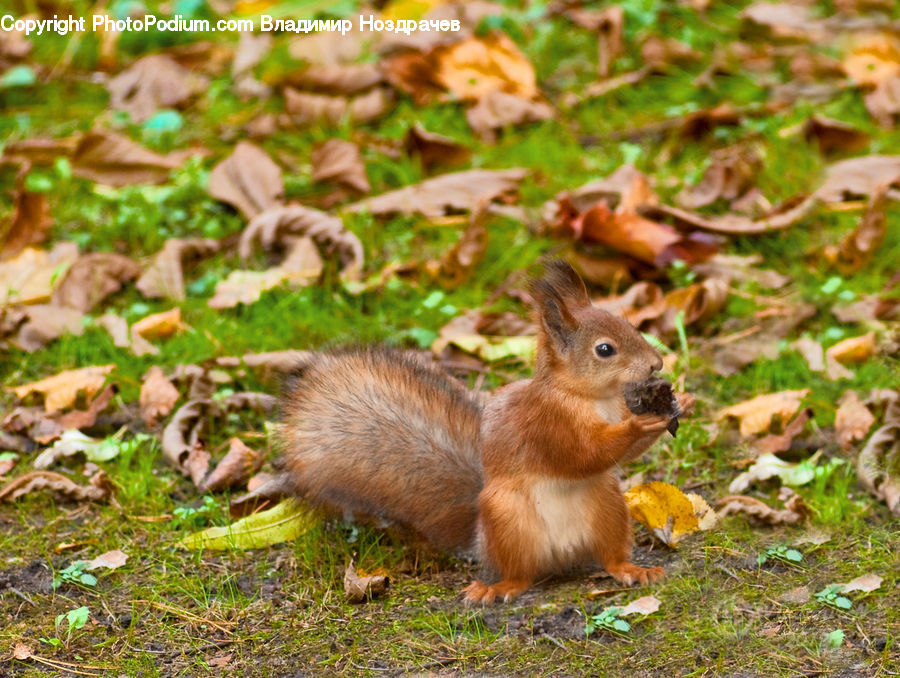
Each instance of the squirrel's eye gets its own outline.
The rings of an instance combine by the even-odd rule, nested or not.
[[[611,345],[607,343],[602,343],[595,346],[595,351],[598,356],[603,358],[607,358],[613,356],[616,352],[615,348]]]

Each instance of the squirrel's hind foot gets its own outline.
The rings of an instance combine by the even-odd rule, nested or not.
[[[629,586],[636,584],[644,585],[656,582],[661,580],[666,576],[663,567],[644,568],[628,562],[624,562],[619,564],[606,566],[606,570],[613,578],[622,583]]]
[[[506,602],[516,597],[530,587],[531,583],[529,582],[517,580],[504,580],[492,585],[487,585],[477,580],[466,587],[463,591],[465,602],[469,604],[490,604],[499,598]]]

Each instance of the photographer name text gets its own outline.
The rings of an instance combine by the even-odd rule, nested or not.
[[[23,32],[27,36],[53,33],[62,36],[74,32],[98,31],[223,32],[280,32],[309,33],[330,32],[345,35],[353,30],[354,22],[350,19],[300,19],[280,18],[264,15],[254,18],[208,20],[204,19],[189,19],[179,14],[166,19],[149,14],[121,19],[115,19],[104,14],[94,14],[89,18],[70,15],[61,19],[56,15],[49,19],[18,18],[8,14],[0,17],[0,30]],[[438,19],[383,19],[370,15],[358,15],[358,31],[363,32],[389,32],[410,35],[415,32],[458,32],[461,28],[459,20]]]

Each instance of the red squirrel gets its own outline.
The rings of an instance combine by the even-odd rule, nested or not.
[[[501,580],[490,585],[475,580],[464,591],[466,601],[488,603],[498,598],[508,600],[528,589],[539,576],[556,573],[577,564],[599,562],[613,578],[628,585],[658,581],[665,575],[661,567],[643,568],[631,563],[631,520],[614,471],[615,467],[639,457],[667,428],[671,415],[632,414],[625,405],[623,385],[646,379],[663,366],[659,353],[626,321],[592,306],[583,281],[567,263],[552,260],[531,287],[538,327],[537,359],[533,377],[499,388],[486,404],[446,373],[397,351],[366,349],[316,354],[302,364],[283,398],[282,477],[285,486],[308,501],[412,528],[438,548],[458,553],[472,553],[500,573]],[[680,410],[689,410],[694,399],[688,394],[677,394]]]

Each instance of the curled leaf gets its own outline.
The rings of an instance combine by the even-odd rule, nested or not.
[[[632,487],[625,494],[625,499],[633,518],[644,525],[661,541],[672,548],[684,535],[703,529],[710,529],[716,522],[716,513],[697,495],[686,495],[676,487],[667,483],[656,481]]]
[[[80,391],[84,391],[88,397],[93,397],[104,385],[108,374],[117,367],[113,364],[102,366],[94,366],[65,371],[39,381],[10,388],[20,400],[34,392],[43,394],[45,398],[45,409],[48,414],[73,406]]]
[[[105,501],[111,497],[113,488],[112,482],[103,471],[99,471],[90,478],[88,485],[79,485],[67,477],[58,473],[46,471],[33,471],[18,477],[0,489],[0,502],[7,501],[14,501],[20,497],[35,491],[47,489],[62,496],[79,501]]]
[[[346,596],[350,602],[360,603],[382,595],[387,591],[390,583],[389,577],[382,572],[376,572],[370,575],[357,572],[352,562],[346,568],[343,581]]]
[[[180,547],[195,550],[199,549],[222,550],[258,548],[293,540],[311,529],[318,521],[317,513],[293,499],[286,499],[273,508],[249,515],[228,526],[217,526],[188,536],[177,543]]]
[[[747,437],[768,431],[771,425],[774,416],[780,416],[782,421],[788,421],[800,408],[801,400],[811,393],[809,389],[792,390],[760,395],[751,399],[723,409],[717,415],[716,419],[720,420],[729,417],[737,417],[740,421],[740,432],[742,436]]]

